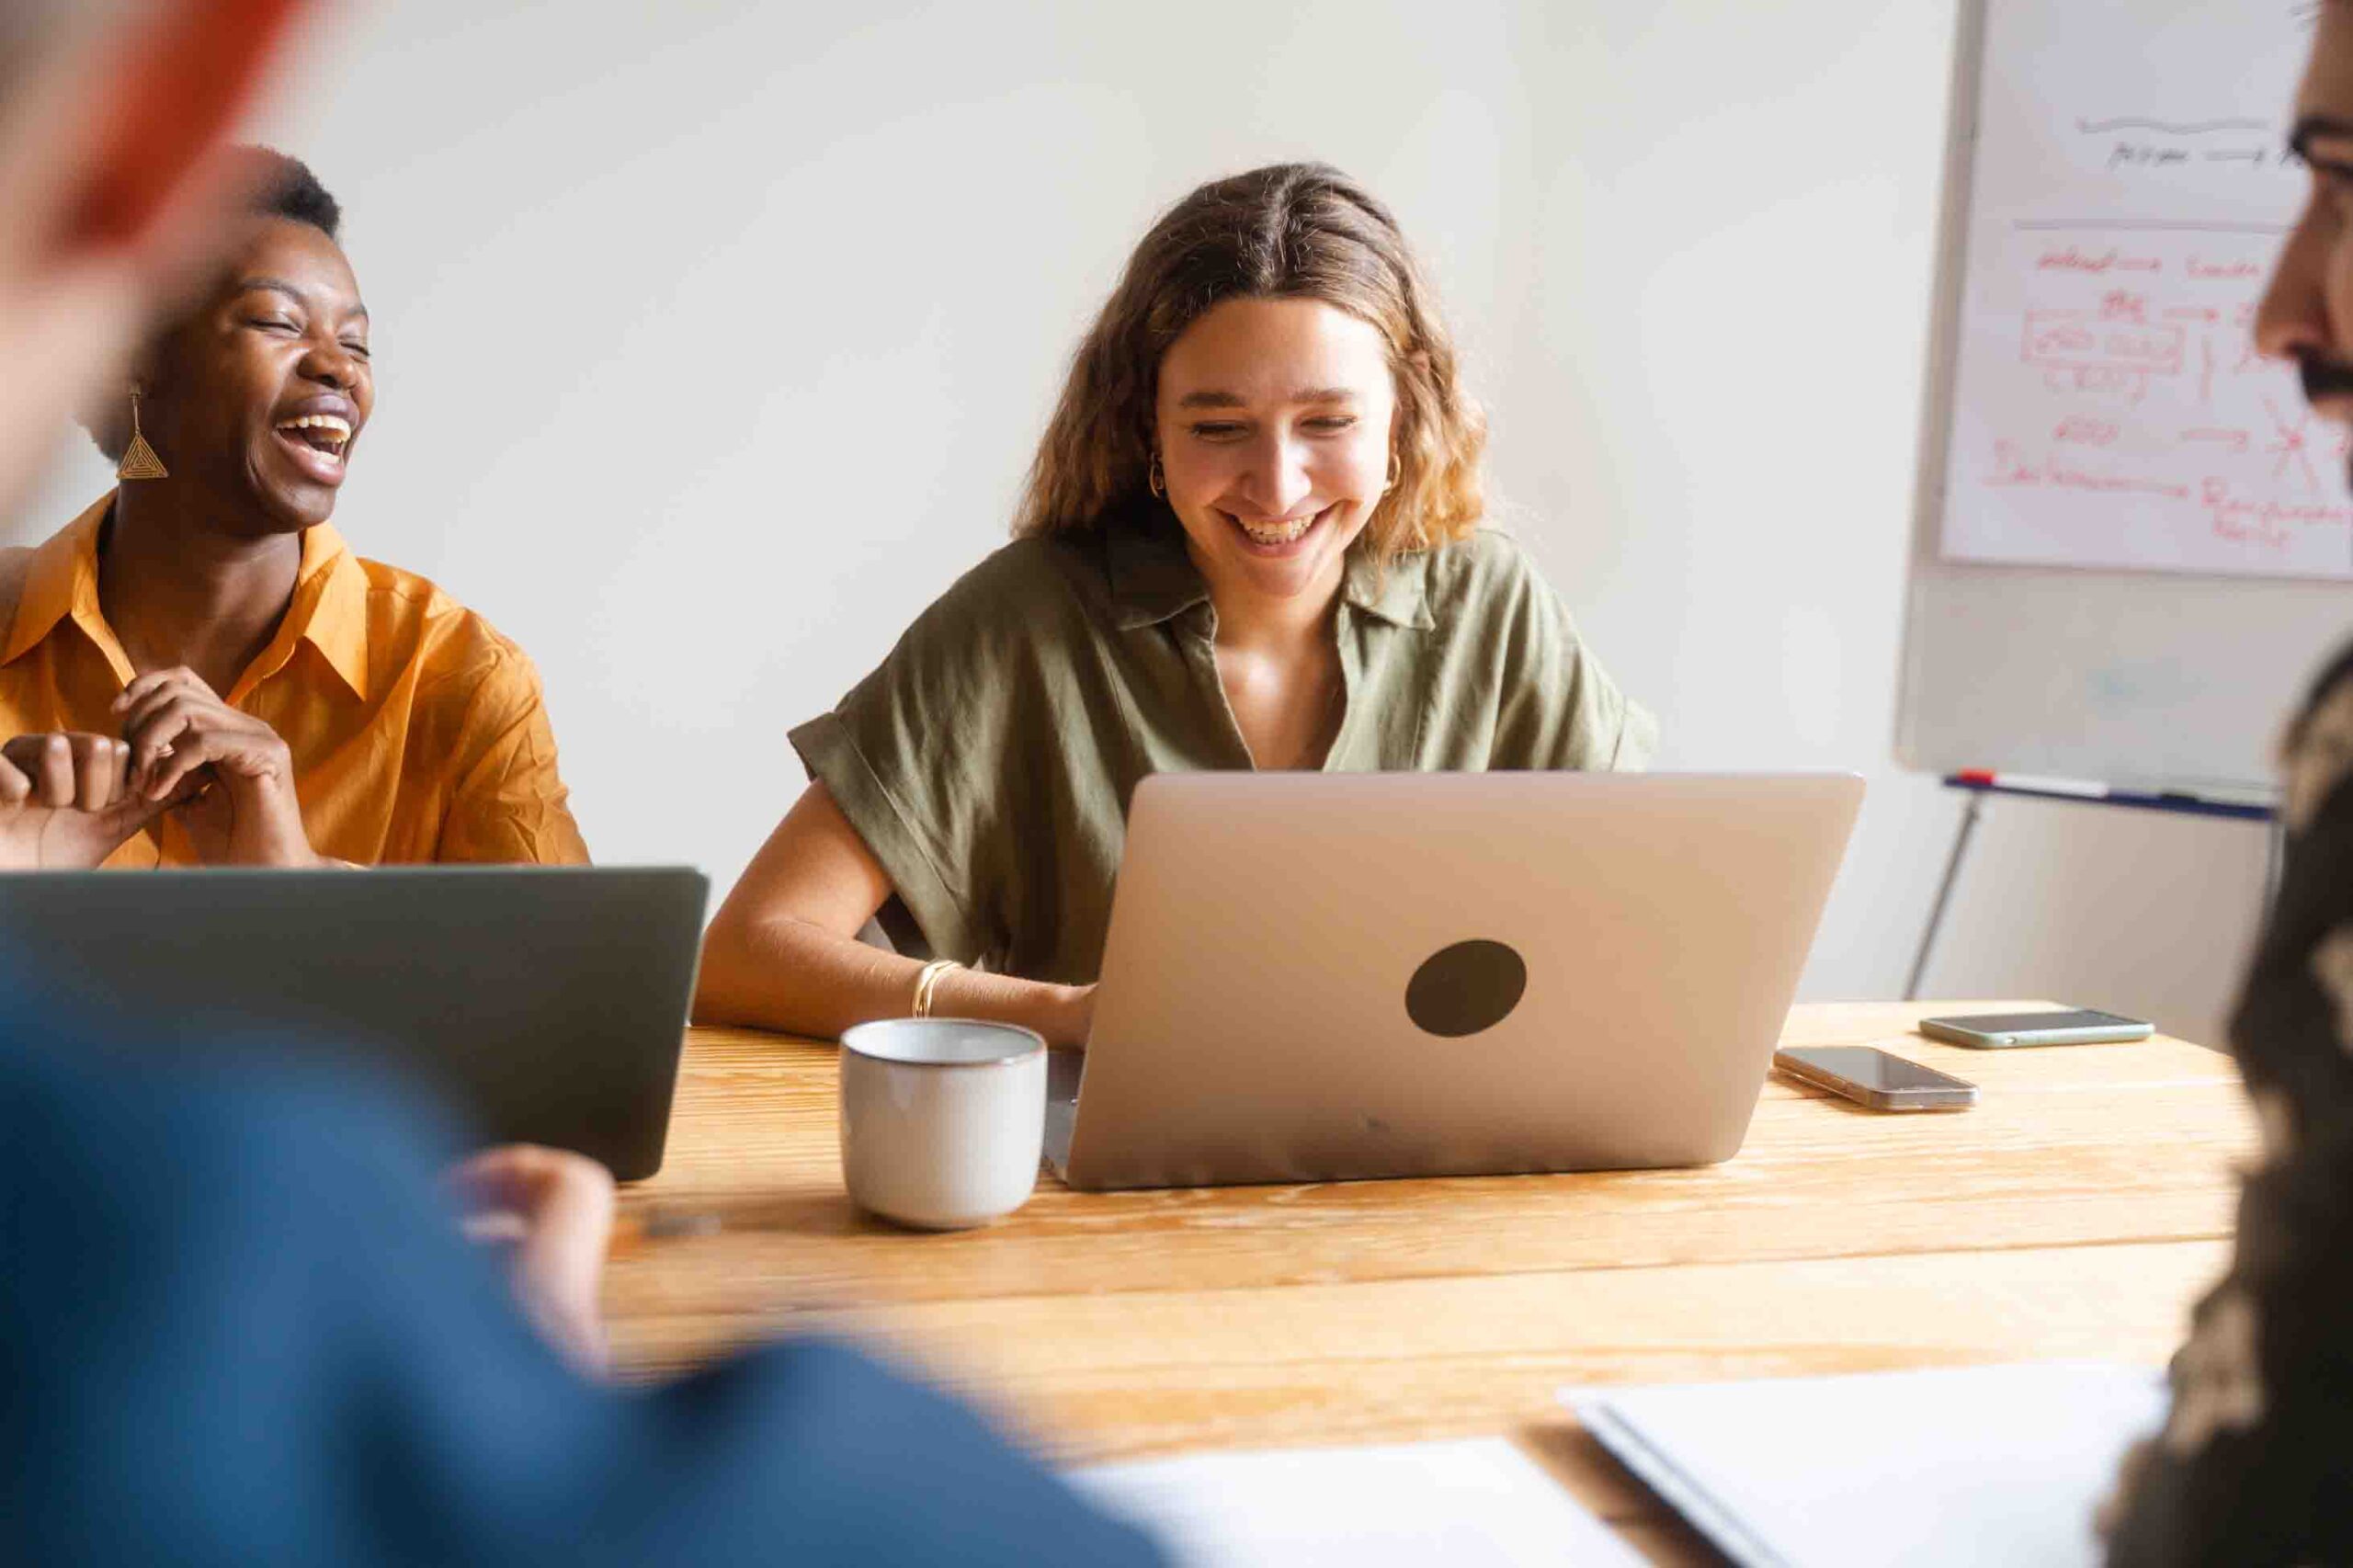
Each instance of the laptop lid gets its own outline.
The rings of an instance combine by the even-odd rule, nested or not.
[[[94,1021],[94,1033],[136,1049],[217,1055],[245,1048],[354,1051],[416,1074],[454,1104],[483,1142],[532,1142],[576,1150],[603,1161],[623,1181],[648,1176],[660,1167],[695,970],[708,882],[693,869],[391,867],[356,872],[253,870],[40,873],[0,876],[0,954],[60,1006]]]
[[[1200,773],[1150,777],[1135,793],[1068,1156],[1057,1165],[1072,1186],[1092,1188],[1657,1166],[1720,1162],[1739,1149],[1863,792],[1859,777],[1525,773],[1362,775]]]

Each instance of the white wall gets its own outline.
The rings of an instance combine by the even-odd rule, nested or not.
[[[1064,3],[834,7],[524,0],[408,0],[354,12],[316,42],[314,71],[267,127],[345,199],[348,245],[374,313],[381,403],[337,520],[362,551],[433,575],[527,646],[540,665],[583,825],[601,859],[698,861],[724,887],[801,784],[785,730],[835,699],[940,587],[995,543],[1070,348],[1150,216],[1201,179],[1282,157],[1329,158],[1384,193],[1430,258],[1495,420],[1494,472],[1507,509],[1620,683],[1664,718],[1667,767],[1856,767],[1873,793],[1806,982],[1809,995],[1896,993],[1959,806],[1888,761],[1952,18],[1950,0],[1608,0],[1131,7]],[[1930,984],[1949,993],[2046,992],[2151,1013],[2180,1030],[2211,1032],[2260,874],[2259,835],[2014,805],[1989,821]],[[70,459],[37,523],[50,528],[107,482],[86,448]]]

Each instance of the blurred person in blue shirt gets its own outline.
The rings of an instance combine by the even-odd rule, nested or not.
[[[627,1391],[582,1375],[578,1338],[534,1330],[549,1306],[593,1323],[595,1267],[604,1235],[593,1180],[566,1238],[563,1199],[527,1210],[520,1263],[552,1232],[588,1262],[586,1291],[565,1289],[563,1269],[522,1286],[546,1291],[531,1314],[517,1312],[488,1254],[461,1241],[435,1171],[457,1146],[398,1085],[299,1065],[199,1074],[110,1068],[98,1043],[24,1005],[28,988],[16,984],[0,1038],[0,1554],[40,1562],[306,1563],[779,1562],[1120,1563],[1155,1560],[1143,1538],[1092,1511],[960,1405],[893,1376],[851,1350],[816,1342],[778,1346],[652,1392]],[[473,1165],[475,1185],[554,1186],[529,1151],[500,1151]]]
[[[1143,1536],[1095,1512],[967,1410],[836,1346],[781,1345],[660,1389],[631,1392],[603,1383],[596,1290],[613,1208],[609,1179],[593,1163],[551,1151],[502,1148],[455,1167],[455,1132],[402,1085],[292,1058],[172,1070],[119,1064],[93,1025],[52,1012],[0,956],[0,1557],[49,1563],[800,1562],[1119,1563],[1158,1560]],[[201,263],[224,195],[205,164],[299,6],[296,0],[165,0],[102,6],[0,0],[0,511],[15,503],[71,410],[122,351],[161,290]],[[43,835],[107,832],[0,762],[0,866],[37,865]],[[512,1221],[507,1267],[459,1235],[460,1209]]]

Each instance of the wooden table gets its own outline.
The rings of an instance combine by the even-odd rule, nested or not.
[[[1574,1426],[1553,1397],[1563,1384],[1723,1379],[2071,1357],[2162,1362],[2183,1335],[2188,1306],[2225,1265],[2234,1210],[2233,1163],[2254,1148],[2255,1133],[2228,1057],[2179,1040],[1987,1052],[1938,1045],[1907,1032],[1918,1016],[2038,1004],[1801,1005],[1788,1020],[1785,1043],[1875,1043],[1979,1083],[1982,1105],[1958,1114],[1879,1115],[1771,1077],[1742,1153],[1703,1169],[1082,1195],[1046,1176],[1028,1207],[995,1228],[951,1235],[914,1234],[863,1218],[843,1194],[835,1137],[835,1049],[745,1031],[690,1030],[665,1171],[622,1197],[624,1218],[688,1233],[622,1246],[608,1269],[606,1297],[620,1359],[633,1376],[677,1370],[767,1334],[815,1331],[858,1335],[975,1398],[1055,1457],[1077,1461],[1211,1448],[1389,1441],[1506,1432],[1548,1463],[1577,1497],[1659,1562],[1708,1561],[1706,1549]]]

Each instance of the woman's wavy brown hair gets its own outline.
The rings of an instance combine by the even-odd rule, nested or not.
[[[1480,465],[1486,434],[1483,413],[1461,384],[1456,352],[1427,285],[1390,210],[1361,186],[1328,165],[1293,164],[1268,166],[1201,186],[1166,212],[1139,244],[1119,284],[1075,353],[1061,398],[1030,471],[1014,528],[1017,538],[1089,529],[1147,497],[1159,368],[1165,351],[1192,324],[1228,299],[1313,297],[1370,323],[1383,335],[1397,397],[1392,445],[1400,477],[1375,508],[1364,533],[1376,561],[1462,538],[1478,523],[1484,507]]]

